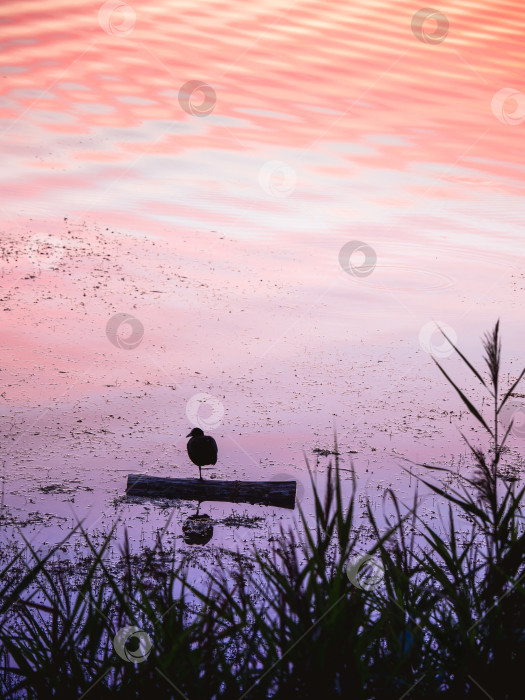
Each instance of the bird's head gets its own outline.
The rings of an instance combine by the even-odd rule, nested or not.
[[[205,434],[204,433],[201,428],[196,427],[191,430],[191,432],[185,437],[201,437]]]

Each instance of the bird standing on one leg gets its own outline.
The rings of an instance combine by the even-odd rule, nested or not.
[[[187,444],[187,449],[188,455],[193,463],[199,467],[199,476],[202,481],[201,467],[207,465],[215,465],[217,461],[218,448],[215,439],[210,436],[206,436],[200,428],[193,428],[186,437],[191,437]]]

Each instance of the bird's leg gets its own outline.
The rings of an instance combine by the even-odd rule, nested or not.
[[[202,478],[201,467],[202,466],[199,466],[199,470],[200,480],[204,480]]]

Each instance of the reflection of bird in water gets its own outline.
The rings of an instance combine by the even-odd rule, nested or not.
[[[205,514],[199,515],[200,502],[196,513],[188,517],[182,525],[183,537],[186,544],[193,545],[198,544],[203,545],[209,542],[213,536],[213,521],[209,515]]]
[[[206,436],[200,428],[193,428],[186,437],[191,437],[187,444],[187,449],[188,455],[193,463],[199,467],[199,472],[200,478],[202,480],[201,467],[207,465],[215,465],[217,461],[218,448],[215,439],[210,436]]]

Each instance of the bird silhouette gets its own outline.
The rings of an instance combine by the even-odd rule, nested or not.
[[[199,467],[199,472],[200,478],[202,481],[201,467],[207,465],[216,465],[218,450],[216,441],[213,437],[204,435],[203,431],[199,428],[193,428],[186,437],[191,437],[187,444],[187,448],[188,456],[195,465]]]

